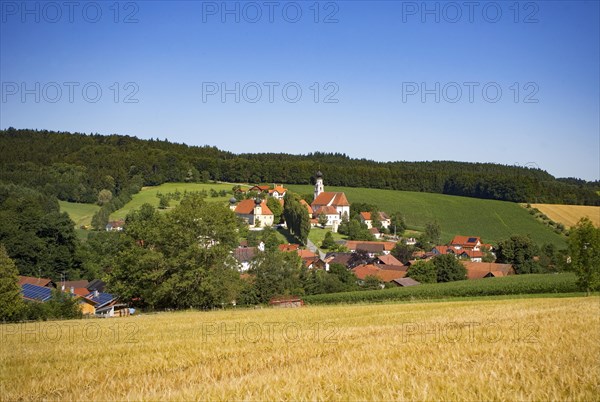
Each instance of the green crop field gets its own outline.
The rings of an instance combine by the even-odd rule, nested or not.
[[[480,236],[484,241],[493,243],[506,238],[514,234],[529,234],[537,244],[551,243],[561,248],[567,247],[564,237],[555,233],[529,214],[526,209],[516,203],[428,193],[360,188],[338,187],[326,186],[326,191],[341,191],[345,192],[350,203],[355,202],[361,202],[374,204],[387,213],[401,212],[410,228],[421,230],[429,222],[436,221],[440,224],[442,231],[442,241],[449,241],[455,234],[465,235]],[[286,187],[300,194],[313,192],[313,187],[309,185],[287,185]]]
[[[505,277],[466,280],[443,283],[425,284],[409,287],[395,287],[382,290],[334,293],[304,296],[304,302],[311,304],[334,304],[413,301],[418,300],[426,300],[499,296],[514,297],[523,297],[523,295],[584,295],[577,284],[577,277],[572,273],[563,273],[559,274],[543,274],[513,275]]]
[[[211,188],[217,191],[224,190],[230,193],[234,184],[212,183],[166,183],[159,186],[151,187],[145,187],[138,193],[133,196],[131,201],[122,208],[112,214],[110,218],[114,220],[125,218],[129,212],[140,207],[146,203],[158,207],[159,199],[156,195],[159,192],[163,194],[171,193],[175,193],[177,190],[182,193],[185,191],[190,192],[195,192],[204,190],[209,192]],[[215,201],[226,202],[231,196],[231,194],[225,197],[207,197],[207,201]],[[171,200],[170,207],[177,205],[179,201]]]

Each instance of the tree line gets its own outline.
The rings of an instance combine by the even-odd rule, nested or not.
[[[600,205],[600,182],[588,182],[574,178],[557,179],[541,169],[507,165],[442,161],[426,162],[377,162],[364,159],[353,159],[340,153],[312,153],[304,155],[274,154],[235,154],[207,146],[199,147],[155,139],[147,140],[118,135],[107,136],[8,128],[0,132],[0,181],[32,187],[63,200],[90,203],[99,202],[100,191],[108,190],[114,198],[144,186],[158,185],[167,182],[204,182],[211,180],[230,182],[308,184],[313,183],[315,171],[319,169],[325,172],[329,186],[364,187],[438,193],[517,202]]]

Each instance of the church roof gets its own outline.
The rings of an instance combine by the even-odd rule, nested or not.
[[[255,201],[252,199],[247,199],[240,202],[235,209],[235,213],[240,214],[247,215],[254,214]],[[261,203],[262,215],[273,215],[272,211],[268,207],[264,199]]]
[[[334,207],[341,206],[351,206],[346,197],[344,192],[321,192],[317,197],[311,205],[315,210],[317,206],[330,205]]]
[[[333,206],[329,206],[325,205],[326,206],[321,206],[317,208],[314,212],[315,215],[325,214],[326,215],[337,215],[338,213],[337,209]]]

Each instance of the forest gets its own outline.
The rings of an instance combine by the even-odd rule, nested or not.
[[[486,163],[474,163],[443,161],[421,162],[379,162],[363,159],[353,159],[344,154],[316,152],[304,155],[278,154],[236,154],[208,146],[190,146],[157,139],[144,140],[129,136],[89,134],[18,129],[10,128],[0,131],[0,182],[32,188],[65,201],[89,203],[107,203],[114,197],[117,203],[125,202],[143,186],[157,185],[168,182],[206,182],[211,180],[240,183],[312,184],[316,170],[322,170],[329,186],[347,186],[437,193],[516,202],[600,205],[600,181],[590,182],[573,178],[556,178],[542,169]]]

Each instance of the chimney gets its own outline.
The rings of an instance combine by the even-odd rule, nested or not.
[[[75,294],[74,288],[75,287],[71,286],[70,291],[71,294]]]

